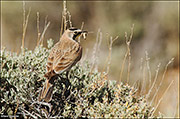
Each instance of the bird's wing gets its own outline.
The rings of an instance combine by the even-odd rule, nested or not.
[[[61,73],[69,69],[74,65],[80,60],[82,54],[82,50],[81,46],[77,43],[76,43],[72,45],[71,46],[71,47],[64,51],[62,56],[57,57],[57,58],[53,65],[53,68],[56,73]]]
[[[58,44],[57,42],[51,50],[48,57],[46,66],[47,70],[47,72],[49,72],[53,70],[53,63],[55,59],[55,57],[56,55],[54,54],[59,54],[61,57],[62,53],[59,49],[59,51],[57,50],[61,43],[59,41]]]
[[[53,70],[57,73],[61,73],[69,69],[79,61],[81,57],[82,53],[82,49],[80,45],[76,42],[66,42],[63,44],[58,44],[52,49],[52,53],[49,55],[48,62],[47,69]],[[56,48],[57,47],[59,48]]]

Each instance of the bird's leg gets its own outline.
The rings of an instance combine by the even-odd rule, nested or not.
[[[72,84],[70,83],[68,75],[69,75],[69,71],[66,72],[66,77],[65,84],[67,88]]]
[[[66,75],[66,78],[62,77],[64,76],[58,75],[58,78],[59,76],[61,80],[58,80],[59,83],[61,84],[61,83],[65,84],[66,88],[68,88],[70,84],[68,77],[69,71],[67,71],[65,75]]]
[[[66,77],[68,81],[68,79],[69,71],[66,71]]]

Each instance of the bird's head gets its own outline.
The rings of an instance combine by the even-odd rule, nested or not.
[[[87,34],[88,32],[80,29],[74,28],[70,28],[65,31],[69,38],[72,38],[73,40],[77,40],[78,37],[82,35],[85,40],[87,36]]]

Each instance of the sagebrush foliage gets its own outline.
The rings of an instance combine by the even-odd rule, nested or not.
[[[98,118],[101,117],[109,118],[107,117],[121,117],[125,118],[130,117],[146,118],[150,117],[154,117],[152,114],[153,108],[149,106],[144,97],[139,97],[135,96],[136,89],[127,85],[120,84],[116,84],[116,82],[108,79],[106,73],[96,72],[91,70],[91,66],[88,62],[84,62],[83,66],[78,65],[78,64],[71,69],[67,80],[66,74],[61,74],[55,82],[54,92],[52,100],[50,103],[38,102],[37,99],[39,92],[45,80],[43,76],[46,71],[46,61],[48,56],[49,50],[52,46],[52,40],[48,41],[48,45],[49,49],[42,47],[43,46],[36,47],[34,51],[28,50],[26,49],[24,53],[22,52],[19,54],[14,53],[3,50],[1,52],[1,57],[0,61],[1,67],[1,83],[0,102],[1,100],[0,108],[1,106],[0,112],[1,114],[14,115],[19,115],[20,117],[39,118],[66,117],[74,118],[81,117],[87,118],[94,117]]]

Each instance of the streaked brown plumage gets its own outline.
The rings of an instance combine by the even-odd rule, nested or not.
[[[39,96],[39,100],[40,102],[43,98],[44,100],[44,101],[48,102],[51,100],[52,96],[53,89],[54,85],[53,86],[54,78],[57,74],[60,74],[66,71],[69,71],[73,65],[74,66],[81,58],[82,54],[82,48],[80,44],[75,40],[76,38],[77,37],[84,33],[87,33],[87,31],[81,31],[83,30],[72,28],[74,29],[70,29],[66,30],[60,39],[59,42],[57,42],[51,50],[47,61],[47,73],[44,75],[46,78],[47,79]]]

